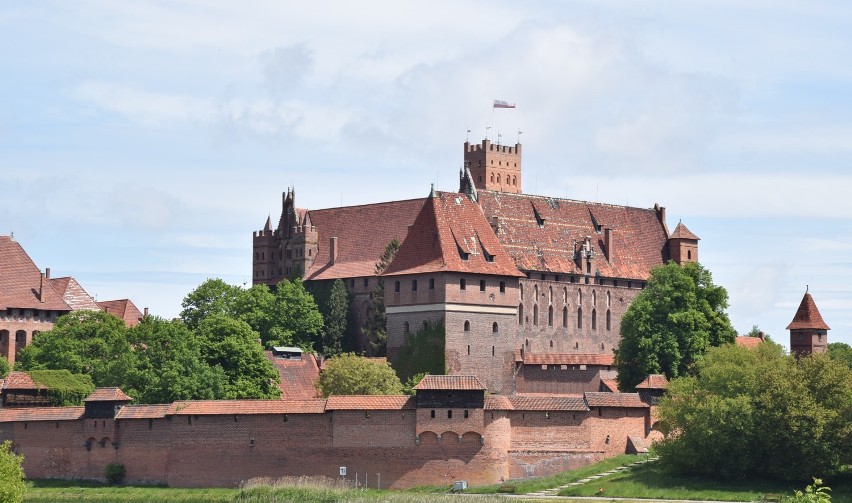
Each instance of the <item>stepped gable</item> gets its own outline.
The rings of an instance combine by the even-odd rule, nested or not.
[[[95,311],[100,310],[99,306],[91,295],[72,277],[68,277],[52,278],[49,280],[55,291],[59,294],[72,310],[91,310]]]
[[[104,311],[123,320],[127,327],[137,326],[143,318],[143,314],[130,299],[126,299],[97,302],[97,306]]]
[[[478,195],[478,201],[488,219],[497,229],[497,235],[504,248],[513,259],[518,269],[573,274],[584,274],[573,257],[574,244],[582,244],[587,236],[591,237],[597,270],[605,277],[640,279],[648,279],[652,268],[663,264],[667,257],[668,235],[659,213],[655,210],[522,194],[512,194],[481,190]],[[611,228],[612,250],[605,250],[605,230]]]
[[[509,397],[513,410],[528,411],[588,411],[589,409],[582,395],[568,395],[534,394],[517,394]]]
[[[551,354],[547,353],[533,353],[525,352],[522,357],[522,360],[525,365],[585,365],[608,366],[614,365],[614,357],[611,353],[591,354],[555,353]]]
[[[265,351],[265,356],[275,367],[279,374],[279,386],[282,400],[304,400],[317,398],[317,391],[315,386],[319,377],[320,369],[314,355],[309,353],[303,353],[301,359],[276,358],[271,351]]]
[[[793,319],[785,330],[815,329],[824,330],[830,330],[830,327],[825,323],[811,295],[806,292]]]
[[[0,423],[9,422],[25,422],[75,420],[80,419],[84,413],[84,407],[32,407],[22,408],[0,407]]]
[[[427,199],[410,230],[408,238],[403,242],[394,260],[386,270],[383,276],[441,272],[457,272],[521,277],[511,258],[504,250],[478,205],[463,194],[443,192],[437,192]]]
[[[84,402],[115,401],[132,401],[132,398],[126,394],[118,387],[104,387],[100,388],[96,388],[96,390],[83,400]]]
[[[598,392],[585,392],[584,396],[589,407],[615,407],[638,408],[647,408],[650,406],[641,400],[638,393],[620,393]]]
[[[657,390],[667,389],[669,386],[669,382],[665,375],[659,374],[649,374],[643,381],[635,386],[636,389],[659,389]]]
[[[328,397],[326,404],[326,410],[394,410],[415,409],[415,397],[407,395],[333,395]]]
[[[477,377],[472,375],[427,375],[413,388],[416,390],[468,390],[485,391],[485,387],[481,383]]]
[[[682,239],[693,240],[697,241],[701,239],[689,230],[682,222],[679,222],[675,229],[672,233],[670,237],[672,239]]]
[[[371,276],[375,275],[375,266],[384,252],[387,245],[395,238],[401,243],[407,238],[409,225],[414,222],[424,203],[424,199],[415,199],[309,211],[305,217],[305,222],[316,228],[318,235],[318,251],[313,264],[305,275],[305,280],[320,280]],[[332,263],[330,255],[330,241],[332,237],[337,237],[337,255]]]
[[[19,244],[12,240],[10,236],[0,236],[0,309],[16,308],[61,311],[68,311],[72,309],[53,288],[48,280],[44,279],[40,270]]]
[[[313,400],[219,400],[197,401],[178,401],[170,405],[166,415],[227,415],[231,414],[239,415],[276,414],[321,414],[325,412],[326,399],[315,399]]]

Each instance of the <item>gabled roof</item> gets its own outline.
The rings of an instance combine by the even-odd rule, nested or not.
[[[6,422],[43,421],[73,420],[80,419],[83,415],[84,411],[84,407],[32,407],[22,408],[2,407],[0,410],[0,423]]]
[[[650,406],[641,400],[638,393],[619,393],[597,392],[586,392],[584,396],[589,407],[616,407],[639,408],[647,408]]]
[[[276,358],[271,351],[266,351],[265,356],[275,367],[279,374],[279,386],[282,400],[304,400],[317,398],[317,391],[315,386],[319,377],[319,368],[313,354],[303,353],[301,359]]]
[[[701,239],[689,230],[682,222],[679,222],[675,229],[671,234],[670,239],[682,239],[693,240],[697,241]]]
[[[583,365],[610,366],[614,365],[614,357],[612,353],[585,354],[563,353],[555,353],[551,354],[543,353],[533,353],[525,352],[522,357],[522,360],[525,365]]]
[[[72,277],[50,278],[50,282],[56,292],[63,297],[64,300],[72,310],[92,310],[96,311],[100,309],[92,296],[88,294],[76,280]]]
[[[339,396],[333,395],[328,397],[326,405],[326,410],[392,410],[415,409],[415,400],[413,396],[403,395],[359,395]]]
[[[97,302],[98,307],[106,312],[123,320],[127,327],[137,326],[143,318],[143,314],[130,299],[120,299],[114,300]]]
[[[479,206],[463,194],[443,192],[438,192],[427,199],[390,266],[384,272],[383,276],[440,272],[458,272],[522,277],[511,258],[504,250]]]
[[[587,236],[591,238],[597,268],[601,275],[608,277],[643,280],[649,278],[651,268],[664,264],[668,241],[667,232],[656,210],[522,194],[513,194],[481,190],[477,197],[485,215],[498,227],[497,237],[520,270],[551,271],[556,273],[583,274],[574,258],[574,246],[583,242]],[[612,253],[604,248],[605,228],[612,229]]]
[[[476,376],[470,375],[426,375],[413,389],[418,390],[480,390],[484,391],[486,388],[481,383]]]
[[[636,389],[667,389],[669,385],[669,382],[665,376],[660,374],[649,374],[643,381],[635,386]]]
[[[105,387],[101,388],[96,388],[96,390],[83,400],[85,402],[110,401],[132,401],[132,398],[126,394],[118,387]]]
[[[811,295],[806,292],[793,319],[786,329],[788,330],[811,329],[830,330],[830,327],[825,323]]]
[[[245,415],[268,414],[322,414],[325,410],[326,399],[316,399],[314,400],[220,400],[198,401],[178,401],[170,405],[167,415],[213,415],[224,414]]]
[[[32,379],[27,372],[19,371],[11,371],[2,382],[2,389],[17,390],[30,390],[47,389],[47,387],[37,385]]]
[[[304,219],[317,229],[318,237],[318,251],[313,264],[305,274],[305,280],[317,280],[373,276],[375,272],[375,266],[384,252],[387,245],[395,238],[401,243],[406,239],[409,227],[414,221],[424,202],[423,198],[308,211]],[[334,266],[330,262],[329,245],[331,237],[337,237],[337,255]]]
[[[756,347],[765,340],[759,337],[745,336],[737,336],[735,340],[736,345],[752,349]]]
[[[52,287],[49,280],[42,280],[43,276],[40,270],[19,244],[8,236],[0,236],[0,310],[12,308],[64,311],[71,311],[70,307]],[[43,298],[38,297],[41,288]]]
[[[619,393],[618,385],[616,379],[601,379],[600,386],[600,391],[604,392]]]

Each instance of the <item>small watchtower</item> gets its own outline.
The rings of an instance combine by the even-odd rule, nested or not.
[[[806,291],[794,318],[787,327],[790,332],[790,347],[791,353],[797,356],[805,356],[815,353],[825,353],[827,349],[827,332],[830,328],[823,319],[811,295]]]
[[[467,140],[464,144],[464,165],[470,172],[476,189],[481,190],[499,191],[511,193],[521,193],[522,179],[521,144],[517,143],[513,146],[494,144],[488,139],[484,139],[480,144],[470,144]]]
[[[124,393],[120,388],[114,387],[107,387],[105,388],[98,388],[84,400],[84,417],[92,419],[111,419],[115,417],[120,409],[131,402],[132,398]]]
[[[674,231],[669,238],[669,247],[670,259],[679,264],[683,264],[689,262],[698,262],[698,242],[700,238],[689,230],[682,222],[679,222]]]

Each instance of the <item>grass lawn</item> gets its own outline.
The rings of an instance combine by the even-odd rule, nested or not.
[[[733,481],[715,480],[694,476],[679,476],[666,473],[653,464],[640,466],[614,475],[560,491],[559,496],[599,496],[599,489],[604,488],[603,497],[686,499],[730,501],[761,501],[766,494],[792,495],[793,489],[803,490],[807,483],[794,483],[776,480],[754,479]],[[825,484],[832,488],[832,503],[852,503],[852,472],[829,479],[824,479]]]
[[[24,498],[24,502],[62,503],[66,502],[123,503],[208,503],[231,502],[235,498],[239,491],[235,489],[211,488],[193,489],[140,486],[108,486],[91,482],[75,481],[41,480],[43,481],[30,481]]]
[[[557,474],[556,475],[507,481],[503,484],[474,487],[470,488],[466,493],[488,494],[497,493],[501,486],[511,486],[515,487],[514,494],[524,494],[568,484],[592,475],[608,471],[614,468],[630,464],[648,457],[647,455],[630,455],[626,454],[606,459],[597,463]],[[441,488],[445,491],[449,488]]]

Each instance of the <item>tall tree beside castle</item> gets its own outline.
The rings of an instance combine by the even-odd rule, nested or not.
[[[381,275],[395,257],[400,245],[399,241],[395,237],[387,245],[384,252],[375,266],[375,274],[377,278],[377,283],[370,295],[367,310],[367,324],[362,330],[370,344],[372,356],[385,356],[387,352],[387,320],[384,299],[384,281]]]
[[[691,262],[680,265],[670,261],[665,265],[653,269],[646,289],[638,295],[622,319],[620,345],[616,352],[619,388],[623,390],[631,390],[649,374],[665,374],[669,379],[684,375],[693,364],[711,347],[733,342],[736,334],[725,311],[727,307],[727,293],[724,288],[713,284],[711,272],[696,262]]]
[[[323,348],[323,354],[327,356],[339,355],[343,351],[344,343],[344,335],[346,335],[349,318],[349,294],[342,280],[337,278],[332,284],[326,303],[324,317]]]

